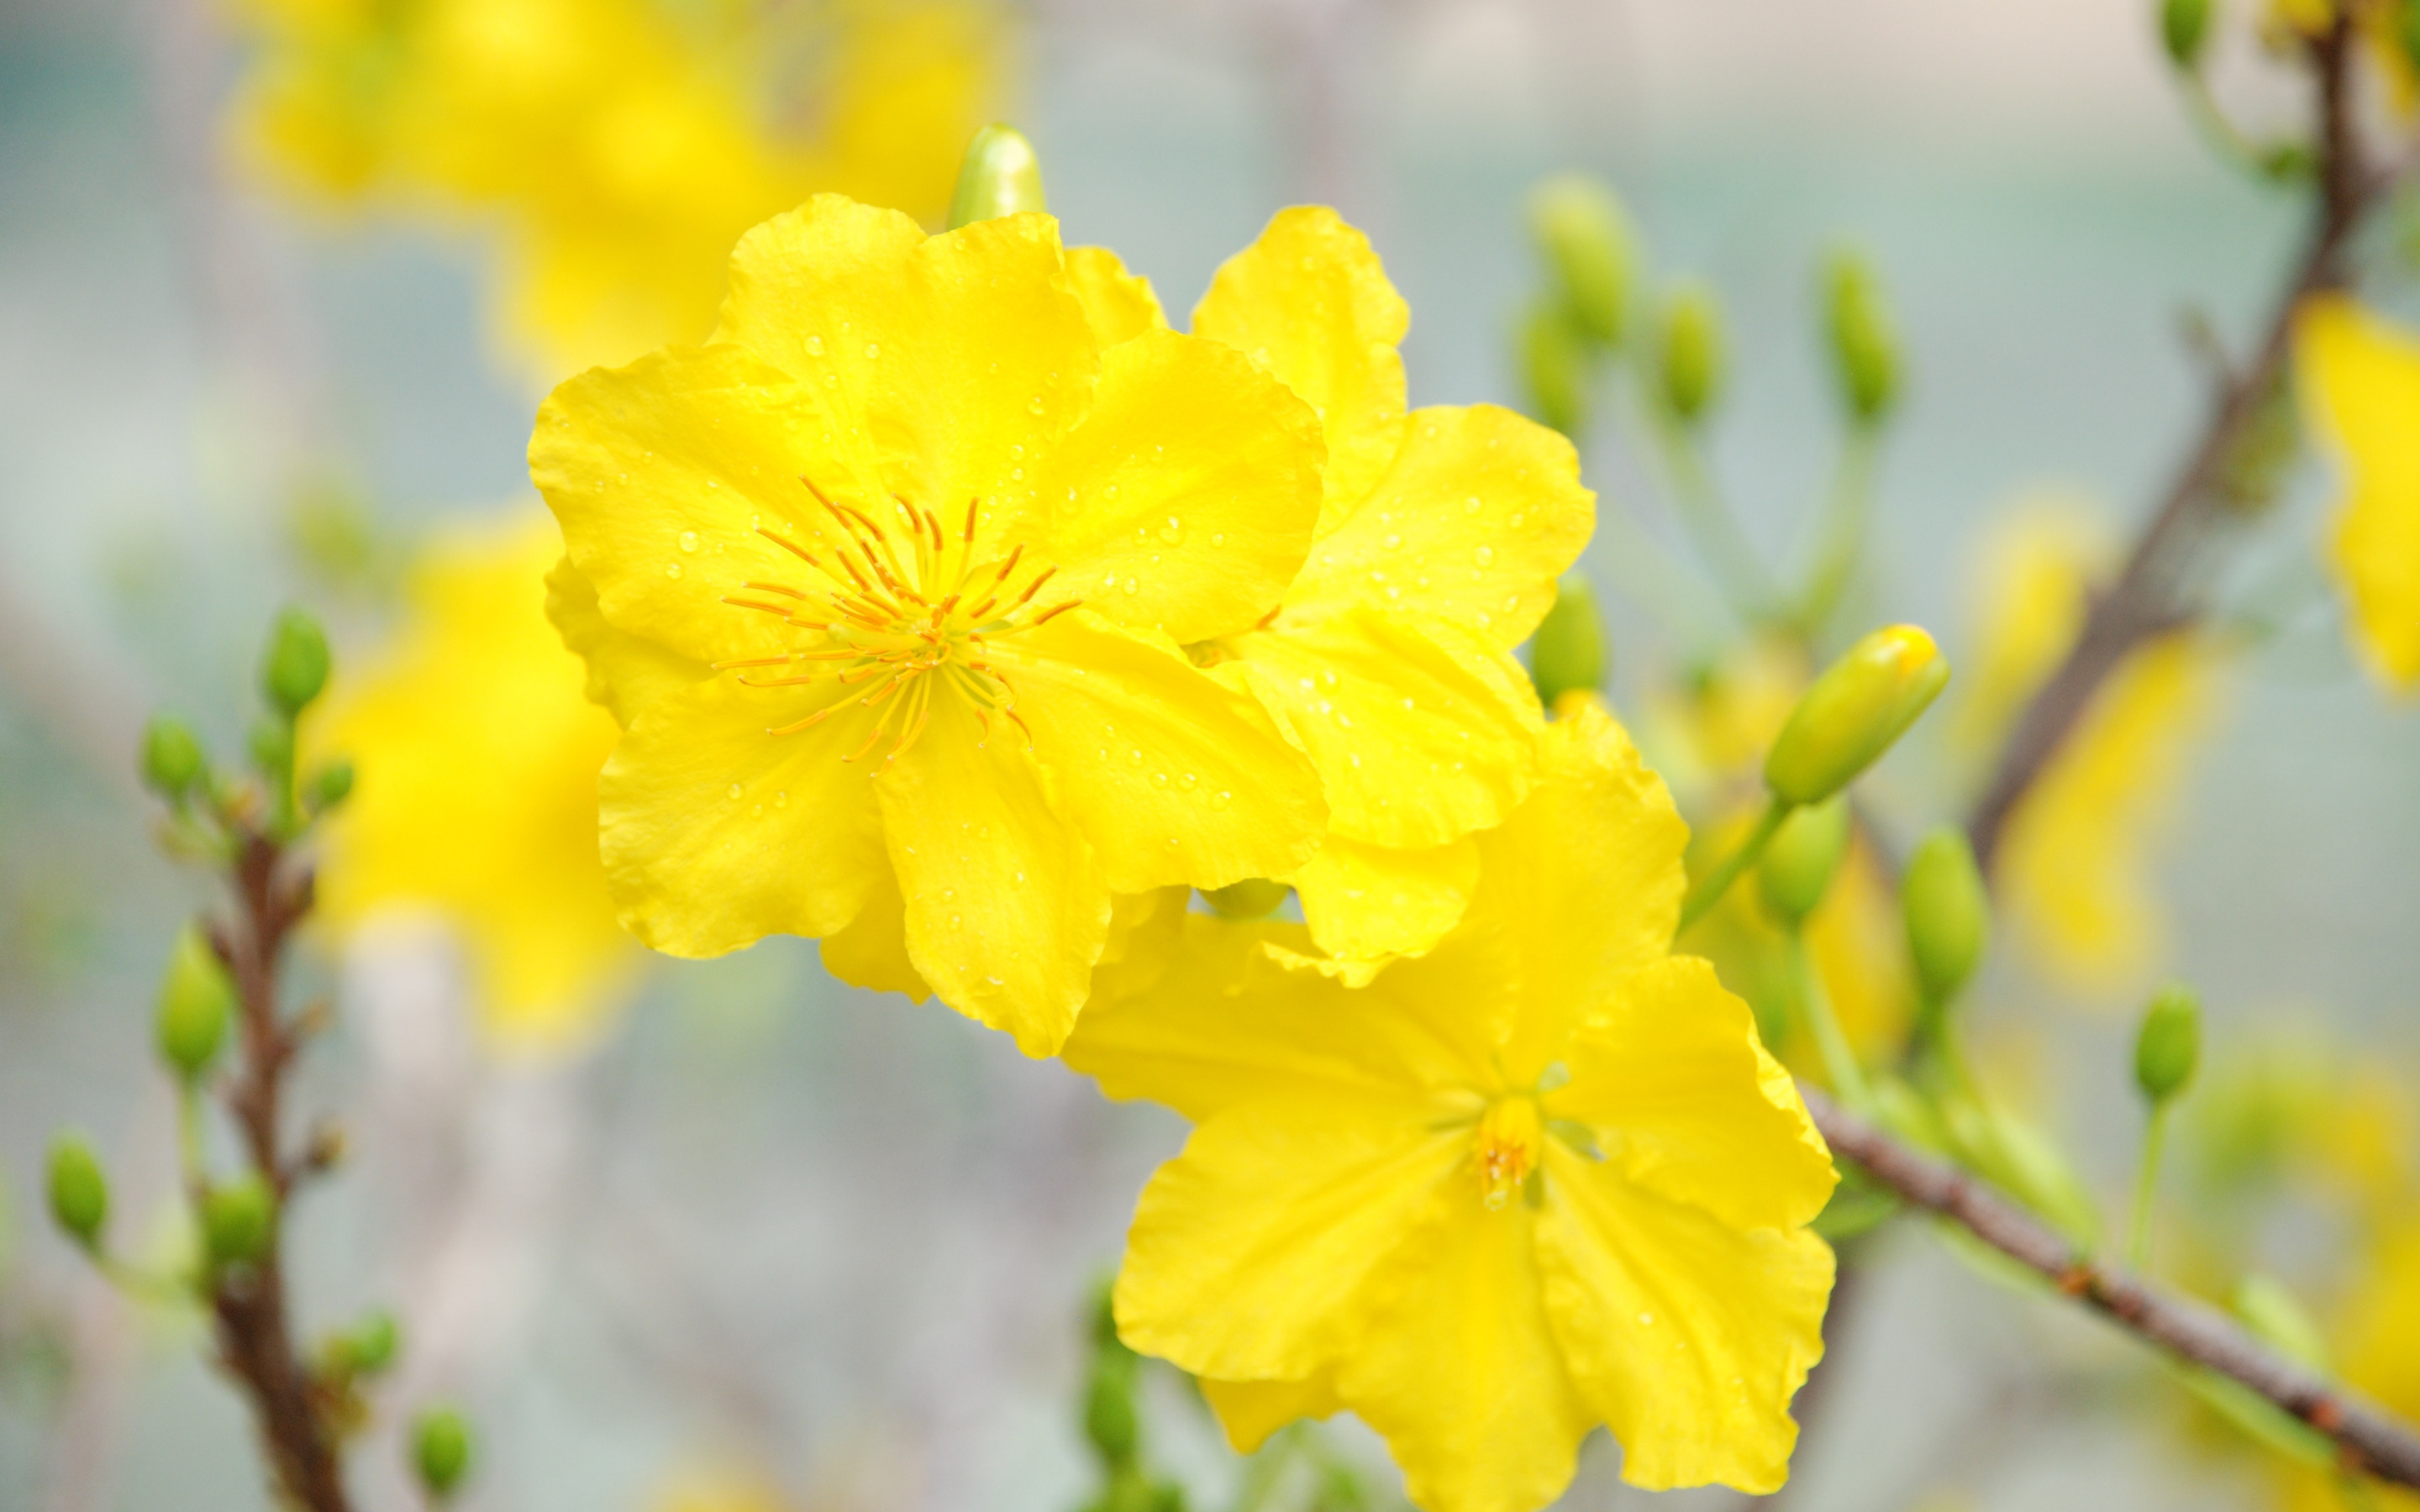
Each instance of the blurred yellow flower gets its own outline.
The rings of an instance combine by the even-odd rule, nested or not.
[[[2296,332],[2298,376],[2312,431],[2335,459],[2343,475],[2344,493],[2330,542],[2329,562],[2348,603],[2353,640],[2374,673],[2392,688],[2408,691],[2420,681],[2420,338],[2368,313],[2348,298],[2315,299],[2301,314]]]
[[[784,1512],[790,1504],[777,1487],[760,1473],[714,1465],[701,1465],[683,1469],[669,1479],[659,1490],[651,1504],[654,1512]]]
[[[1164,1102],[1198,1123],[1184,1152],[1158,1171],[1141,1197],[1113,1303],[1126,1342],[1196,1372],[1240,1450],[1295,1417],[1352,1410],[1388,1439],[1416,1503],[1435,1512],[1527,1512],[1561,1493],[1582,1438],[1600,1422],[1622,1443],[1624,1479],[1652,1489],[1717,1481],[1761,1492],[1781,1485],[1796,1432],[1787,1404],[1818,1355],[1834,1260],[1805,1226],[1827,1200],[1834,1171],[1788,1076],[1760,1047],[1747,1006],[1723,990],[1705,961],[1668,954],[1682,892],[1684,828],[1668,795],[1608,716],[1586,705],[1544,728],[1534,790],[1502,826],[1481,834],[1481,882],[1461,923],[1427,956],[1391,963],[1357,991],[1310,955],[1305,928],[1187,915],[1178,965],[1139,997],[1088,1009],[1065,1052],[1111,1096]]]
[[[713,325],[729,249],[749,226],[825,190],[934,218],[945,203],[957,156],[995,91],[1001,24],[989,8],[958,0],[833,0],[800,7],[745,2],[690,8],[656,0],[241,0],[240,22],[260,45],[235,108],[239,147],[267,173],[323,201],[376,200],[411,212],[494,214],[504,241],[498,315],[511,343],[550,378],[705,337]]]
[[[928,238],[906,216],[827,195],[749,232],[733,257],[732,289],[715,342],[573,378],[543,405],[530,451],[534,476],[563,525],[569,553],[552,609],[626,728],[602,780],[603,856],[624,922],[652,947],[681,956],[717,955],[778,931],[827,938],[826,962],[849,980],[938,995],[1045,1056],[1065,1037],[1109,935],[1112,895],[1291,872],[1326,825],[1317,775],[1254,701],[1192,667],[1178,646],[1259,621],[1300,567],[1319,509],[1321,442],[1311,409],[1229,347],[1158,330],[1102,350],[1064,270],[1054,221],[1026,213]]]
[[[477,988],[480,1021],[501,1048],[535,1051],[572,1049],[602,1031],[642,957],[616,923],[597,849],[597,778],[617,734],[613,720],[583,699],[581,663],[565,651],[544,615],[546,570],[562,550],[560,532],[541,515],[511,522],[449,531],[428,549],[411,580],[409,616],[387,646],[354,673],[341,671],[327,710],[308,731],[313,747],[356,764],[356,788],[335,816],[318,882],[320,911],[345,933],[385,912],[419,909],[439,913],[463,941]]]

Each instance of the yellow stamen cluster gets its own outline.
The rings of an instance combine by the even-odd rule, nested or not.
[[[1521,1095],[1498,1098],[1488,1105],[1478,1125],[1476,1161],[1484,1206],[1491,1211],[1503,1209],[1538,1165],[1544,1131],[1537,1103],[1532,1097]]]

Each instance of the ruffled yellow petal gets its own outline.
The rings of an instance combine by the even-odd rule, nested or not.
[[[1311,757],[1325,782],[1333,830],[1348,839],[1395,848],[1426,850],[1500,823],[1528,792],[1543,716],[1532,686],[1517,663],[1484,637],[1436,617],[1351,609],[1305,625],[1237,637],[1225,643],[1250,669],[1252,687]]]
[[[850,924],[821,940],[820,956],[825,968],[836,979],[871,991],[901,993],[919,1004],[931,995],[931,987],[916,969],[907,949],[905,903],[895,875],[887,867],[874,870],[866,900]]]
[[[1196,1129],[1182,1154],[1160,1167],[1141,1195],[1112,1299],[1120,1335],[1133,1348],[1166,1358],[1195,1373],[1223,1379],[1300,1378],[1361,1342],[1361,1316],[1376,1299],[1364,1294],[1367,1278],[1400,1246],[1436,1228],[1450,1175],[1462,1161],[1466,1134],[1423,1129],[1433,1109],[1415,1096],[1322,1106],[1264,1103],[1210,1119]]]
[[[1159,982],[1173,964],[1182,947],[1185,919],[1193,890],[1186,887],[1171,887],[1144,892],[1113,896],[1109,930],[1094,974],[1089,1005],[1113,1003],[1136,995]]]
[[[1821,1325],[1835,1272],[1831,1249],[1807,1229],[1731,1227],[1701,1206],[1669,1200],[1630,1181],[1615,1159],[1593,1163],[1556,1143],[1546,1147],[1547,1201],[1537,1215],[1537,1255],[1544,1276],[1545,1304],[1573,1381],[1623,1448],[1623,1480],[1652,1490],[1717,1482],[1749,1492],[1769,1493],[1784,1482],[1797,1430],[1787,1406],[1823,1350]]]
[[[1072,288],[1082,304],[1096,341],[1103,350],[1149,332],[1168,329],[1165,314],[1148,278],[1129,272],[1112,250],[1099,247],[1075,247],[1064,251],[1066,271]]]
[[[1394,459],[1404,428],[1405,381],[1398,347],[1408,330],[1409,314],[1363,235],[1326,208],[1307,207],[1279,211],[1255,243],[1222,265],[1192,317],[1192,332],[1241,349],[1316,409],[1324,425],[1328,456],[1320,532],[1332,529],[1372,489]]]
[[[1246,628],[1272,610],[1308,552],[1319,498],[1320,440],[1315,417],[1297,399],[1238,354],[1215,343],[1162,331],[1144,333],[1107,352],[1088,412],[1032,470],[1047,518],[1043,548],[1063,568],[1064,588],[1106,617],[1188,642]]]
[[[1235,1454],[1253,1454],[1275,1431],[1301,1418],[1327,1418],[1345,1408],[1336,1393],[1332,1371],[1321,1371],[1305,1380],[1291,1381],[1226,1381],[1202,1378],[1196,1383],[1217,1414]]]
[[[1461,920],[1479,881],[1479,846],[1468,837],[1425,850],[1402,850],[1355,841],[1331,832],[1310,860],[1291,875],[1312,939],[1326,955],[1342,960],[1371,961],[1428,950]]]
[[[1209,887],[1292,871],[1314,846],[1326,815],[1315,772],[1279,734],[1260,706],[1197,671],[1175,650],[1078,611],[988,646],[990,661],[1015,690],[1017,707],[1032,729],[1034,755],[1050,775],[1056,806],[1094,846],[1110,889],[1137,893],[1179,882]]]
[[[545,612],[566,647],[582,659],[585,670],[584,693],[589,702],[605,708],[625,727],[646,702],[703,683],[714,674],[707,664],[670,652],[644,639],[614,629],[604,621],[594,586],[566,557],[558,561],[545,578]]]
[[[2345,472],[2345,496],[2330,544],[2330,563],[2350,604],[2356,642],[2375,673],[2392,687],[2408,690],[2420,682],[2420,340],[2341,297],[2314,301],[2302,314],[2296,330],[2299,375],[2313,427]]]
[[[1481,407],[1423,409],[1411,417],[1400,453],[1366,496],[1351,503],[1349,515],[1323,532],[1288,597],[1282,623],[1311,623],[1358,605],[1416,609],[1464,624],[1507,650],[1528,637],[1553,602],[1555,580],[1576,558],[1593,528],[1594,495],[1579,484],[1576,453],[1563,436],[1502,409]]]

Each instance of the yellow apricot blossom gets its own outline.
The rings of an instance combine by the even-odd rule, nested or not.
[[[2329,543],[2328,563],[2347,601],[2353,641],[2375,675],[2391,688],[2406,692],[2420,683],[2420,338],[2339,296],[2315,300],[2301,313],[2296,329],[2298,377],[2311,428],[2342,470],[2345,491]]]
[[[1052,219],[1016,214],[929,238],[908,217],[828,195],[755,228],[738,245],[717,339],[569,380],[543,405],[531,446],[533,474],[563,525],[568,551],[552,610],[626,729],[601,783],[604,862],[626,926],[660,951],[706,957],[781,931],[826,939],[826,963],[848,980],[938,995],[1043,1056],[1057,1051],[1110,931],[1111,896],[1291,872],[1314,846],[1326,819],[1316,774],[1255,702],[1193,667],[1179,645],[1266,614],[1301,564],[1319,508],[1321,448],[1315,414],[1280,384],[1224,345],[1158,330],[1102,350],[1066,272]]]
[[[1533,791],[1502,825],[1481,835],[1481,880],[1461,922],[1427,955],[1388,963],[1358,990],[1315,957],[1303,926],[1187,915],[1176,965],[1145,992],[1087,1009],[1064,1055],[1112,1096],[1163,1102],[1196,1122],[1184,1152],[1158,1170],[1141,1197],[1112,1300],[1121,1336],[1197,1374],[1240,1450],[1294,1418],[1352,1410],[1388,1439],[1416,1504],[1434,1512],[1528,1512],[1561,1493],[1585,1434],[1604,1423],[1622,1445],[1625,1480],[1656,1489],[1716,1481],[1762,1492],[1781,1485],[1796,1433],[1787,1404],[1818,1355],[1833,1255],[1806,1227],[1829,1196],[1834,1169],[1788,1075],[1758,1043],[1748,1007],[1722,988],[1705,961],[1668,953],[1683,894],[1685,825],[1619,726],[1594,706],[1545,726]]]
[[[552,522],[536,513],[504,525],[458,529],[440,536],[414,570],[408,620],[383,651],[340,679],[308,732],[313,747],[355,763],[354,792],[334,816],[318,881],[320,913],[342,933],[396,911],[433,911],[460,935],[473,974],[480,1022],[502,1048],[533,1051],[574,1049],[603,1029],[643,957],[616,922],[597,848],[597,777],[617,735],[613,719],[583,698],[582,668],[546,623],[544,577],[563,547]]]
[[[1308,562],[1272,614],[1193,644],[1194,658],[1257,696],[1319,769],[1330,807],[1330,829],[1318,853],[1292,875],[1315,943],[1331,957],[1366,962],[1428,949],[1461,917],[1478,875],[1473,833],[1499,824],[1528,793],[1541,712],[1532,684],[1511,652],[1534,630],[1593,527],[1593,495],[1580,485],[1575,452],[1561,435],[1496,406],[1407,408],[1401,356],[1409,313],[1364,236],[1324,207],[1280,212],[1252,246],[1225,262],[1192,316],[1193,332],[1244,351],[1320,413],[1327,456],[1319,525]],[[1125,332],[1165,325],[1155,298],[1109,260],[1099,266],[1092,305]]]

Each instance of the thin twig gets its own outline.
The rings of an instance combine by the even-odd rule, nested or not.
[[[2420,1487],[2420,1432],[2348,1389],[2276,1353],[2208,1305],[2099,1261],[1972,1174],[1904,1144],[1801,1082],[1800,1092],[1824,1140],[1908,1203],[1958,1224],[1978,1239],[2043,1277],[2060,1292],[2179,1359],[2227,1377],[2333,1442],[2346,1471],[2409,1487]]]

